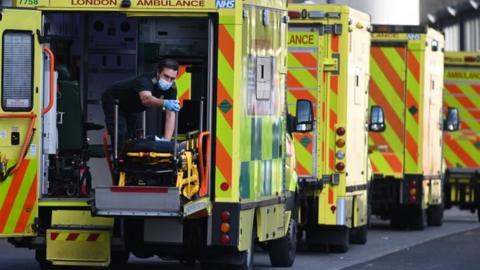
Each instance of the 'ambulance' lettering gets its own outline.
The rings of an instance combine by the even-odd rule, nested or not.
[[[455,71],[450,71],[448,72],[447,73],[447,78],[452,79],[471,80],[480,80],[480,72],[473,72]]]
[[[204,7],[205,5],[205,1],[203,0],[138,0],[137,2],[137,6],[144,6],[163,7]]]
[[[290,37],[289,44],[300,45],[314,45],[314,36],[313,34],[311,35],[293,35]]]
[[[86,6],[117,6],[117,0],[71,0],[71,4],[73,5]]]

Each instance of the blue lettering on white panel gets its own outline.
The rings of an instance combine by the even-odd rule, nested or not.
[[[216,8],[231,9],[235,8],[235,0],[216,0]]]

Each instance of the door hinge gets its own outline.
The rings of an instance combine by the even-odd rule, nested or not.
[[[319,34],[322,35],[328,34],[341,35],[343,31],[343,27],[342,24],[333,24],[329,25],[325,24],[321,24],[319,28]]]
[[[340,55],[337,53],[334,54],[333,53],[331,58],[325,58],[323,62],[323,67],[324,71],[329,72],[334,72],[334,74],[338,74],[339,70]]]

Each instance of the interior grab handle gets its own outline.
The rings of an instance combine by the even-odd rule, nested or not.
[[[44,115],[49,112],[52,108],[54,103],[55,87],[54,82],[55,78],[54,74],[55,64],[55,58],[53,52],[49,49],[51,48],[44,47],[43,50],[48,56],[50,59],[49,73],[50,77],[49,82],[49,102],[47,106],[43,109],[42,114],[43,115]]]

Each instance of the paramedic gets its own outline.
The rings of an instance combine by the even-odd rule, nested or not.
[[[114,142],[115,114],[115,103],[119,104],[118,125],[118,145],[120,146],[127,140],[134,137],[136,131],[141,128],[142,112],[149,108],[162,108],[166,110],[164,132],[164,140],[171,140],[175,126],[175,113],[181,109],[177,98],[177,91],[175,83],[179,68],[179,64],[174,60],[170,59],[162,59],[157,64],[153,72],[145,73],[139,75],[135,77],[116,82],[102,94],[102,103],[107,129],[110,135],[112,146]]]

